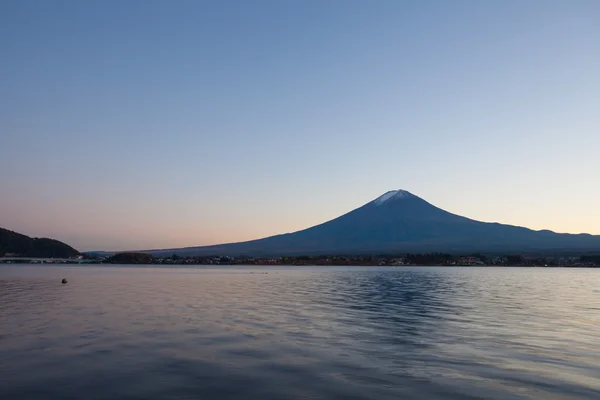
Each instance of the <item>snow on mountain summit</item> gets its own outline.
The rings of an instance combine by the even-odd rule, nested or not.
[[[393,199],[399,199],[411,197],[413,195],[409,192],[404,190],[393,190],[387,192],[381,196],[374,200],[374,204],[379,206]]]

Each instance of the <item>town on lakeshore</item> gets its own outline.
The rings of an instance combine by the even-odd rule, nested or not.
[[[563,255],[559,256],[511,254],[507,255],[489,255],[481,254],[461,255],[441,253],[372,255],[335,255],[266,257],[224,256],[205,256],[185,257],[175,254],[164,257],[155,257],[147,253],[125,252],[108,256],[104,255],[86,254],[70,258],[43,258],[23,257],[16,254],[6,254],[0,258],[0,263],[56,264],[60,263],[71,264],[120,264],[185,265],[258,265],[271,266],[276,265],[299,266],[451,266],[493,266],[556,267],[570,267],[589,268],[600,267],[600,255]]]

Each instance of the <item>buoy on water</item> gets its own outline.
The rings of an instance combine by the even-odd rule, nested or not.
[[[66,278],[63,278],[62,280],[62,284],[67,284],[67,282],[68,282]]]

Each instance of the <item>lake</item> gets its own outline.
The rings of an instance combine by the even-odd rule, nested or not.
[[[0,266],[0,399],[567,399],[600,399],[600,269],[400,267],[217,267],[177,268],[92,266]]]

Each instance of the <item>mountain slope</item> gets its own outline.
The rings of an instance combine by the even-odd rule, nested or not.
[[[6,229],[0,228],[0,256],[7,254],[14,254],[27,257],[47,257],[66,258],[79,255],[79,252],[66,244],[56,240],[47,238],[32,238]]]
[[[534,231],[526,228],[495,223],[486,223],[473,220],[447,212],[404,190],[394,190],[386,193],[361,207],[328,222],[300,231],[246,242],[178,249],[151,251],[155,255],[173,254],[190,255],[250,255],[336,254],[419,251],[514,251],[537,250],[600,250],[600,236],[560,234],[549,231]]]

